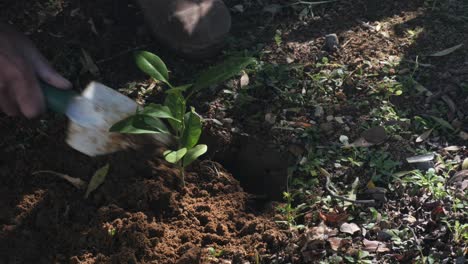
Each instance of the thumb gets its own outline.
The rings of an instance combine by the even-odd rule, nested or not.
[[[73,86],[69,81],[59,74],[41,54],[37,50],[33,49],[29,55],[29,59],[31,63],[33,68],[40,79],[53,86],[62,89],[69,89]]]

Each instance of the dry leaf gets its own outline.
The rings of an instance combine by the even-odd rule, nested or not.
[[[445,56],[452,53],[463,46],[463,44],[459,44],[459,45],[454,46],[450,48],[440,51],[430,55],[428,56],[437,57]]]
[[[348,218],[348,214],[344,213],[325,213],[319,212],[319,217],[324,221],[327,223],[332,224],[336,224],[344,221]]]
[[[458,146],[447,146],[449,147],[445,147],[444,150],[449,151],[459,151],[461,148]]]
[[[431,211],[431,216],[433,219],[437,219],[440,215],[444,215],[445,216],[447,214],[445,209],[441,206],[440,205],[438,206]]]
[[[416,140],[417,143],[423,142],[425,140],[430,136],[433,130],[433,128],[430,129],[421,134]]]
[[[322,221],[317,227],[313,227],[308,229],[307,233],[307,237],[309,241],[316,240],[326,240],[330,237],[335,236],[339,233],[336,229],[327,227]]]
[[[80,59],[82,64],[83,70],[82,68],[82,73],[88,72],[95,76],[98,76],[99,74],[99,69],[92,58],[89,54],[89,53],[82,49],[82,56]]]
[[[467,188],[466,183],[468,180],[468,169],[466,170],[462,170],[457,172],[447,181],[447,185],[452,185],[454,184],[463,191]]]
[[[295,123],[295,121],[291,121],[289,124],[294,127],[308,128],[312,127],[312,124],[309,123],[296,121]]]
[[[363,243],[365,247],[365,250],[372,252],[387,252],[391,250],[386,246],[386,244],[385,243],[377,241],[373,241],[365,239],[363,239]]]
[[[340,231],[344,233],[350,234],[352,235],[357,232],[361,230],[360,229],[358,225],[354,223],[343,223],[340,227]]]
[[[41,173],[54,175],[59,177],[67,181],[75,187],[75,188],[80,189],[84,189],[87,183],[79,178],[72,177],[68,175],[52,171],[45,170],[47,171],[41,171],[33,172],[32,175],[41,174]]]
[[[409,215],[405,218],[404,219],[404,220],[411,224],[412,224],[416,222],[417,222],[417,220],[414,216],[410,215]]]
[[[337,237],[330,237],[328,240],[329,243],[332,250],[336,251],[340,250],[339,249],[342,245],[342,240],[344,239]]]
[[[452,113],[456,113],[456,111],[457,109],[455,104],[451,98],[446,95],[442,95],[441,99],[448,105],[450,110]]]
[[[104,182],[109,170],[109,164],[107,164],[101,168],[97,170],[91,179],[89,183],[84,197],[85,197],[86,200],[91,192],[92,193],[95,190]]]
[[[240,88],[246,87],[249,83],[250,80],[248,74],[244,72],[240,79]]]
[[[372,179],[368,181],[367,186],[368,189],[375,189],[376,187],[375,183],[372,181]]]

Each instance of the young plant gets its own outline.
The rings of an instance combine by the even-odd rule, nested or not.
[[[194,94],[204,89],[222,82],[233,77],[249,65],[255,62],[254,58],[238,57],[233,57],[226,60],[222,63],[200,74],[194,83],[180,86],[173,86],[169,81],[169,75],[167,67],[161,59],[156,55],[146,51],[140,51],[135,54],[136,65],[144,72],[156,80],[162,82],[170,88],[166,92],[166,96],[163,104],[150,104],[140,109],[133,115],[113,125],[110,129],[111,132],[117,132],[131,134],[157,134],[172,137],[174,142],[170,149],[164,152],[164,156],[167,161],[174,164],[179,168],[183,185],[185,186],[184,176],[186,167],[207,151],[207,146],[203,144],[198,144],[199,139],[202,132],[202,118],[198,115],[192,106],[187,112],[187,101]],[[188,93],[187,97],[183,93]]]
[[[408,172],[409,174],[403,177],[402,180],[404,183],[408,183],[427,190],[437,199],[441,199],[447,196],[447,193],[444,186],[445,184],[445,178],[436,174],[436,171],[432,168],[424,173],[418,170]]]

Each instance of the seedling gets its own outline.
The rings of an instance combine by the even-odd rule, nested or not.
[[[164,156],[167,161],[174,164],[179,168],[183,186],[185,186],[185,168],[207,151],[208,147],[203,144],[198,144],[199,139],[202,132],[202,118],[198,115],[192,106],[187,112],[187,101],[194,94],[204,89],[222,82],[236,75],[249,65],[255,62],[254,58],[246,57],[235,57],[229,58],[222,63],[200,74],[194,83],[178,86],[174,86],[170,83],[168,69],[162,60],[156,55],[146,51],[140,51],[135,54],[136,65],[144,72],[156,80],[161,82],[170,88],[166,92],[167,95],[163,104],[150,104],[140,109],[133,115],[117,123],[110,128],[110,132],[117,132],[131,134],[162,134],[171,135],[175,142],[174,146],[170,149],[164,152]],[[189,93],[185,97],[184,93]]]
[[[216,258],[219,258],[220,257],[225,253],[224,250],[220,249],[221,250],[216,250],[215,248],[211,247],[208,248],[208,253],[212,256]]]

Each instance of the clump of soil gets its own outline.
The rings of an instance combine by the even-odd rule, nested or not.
[[[243,191],[238,182],[217,163],[206,161],[196,164],[186,178],[186,187],[182,189],[178,171],[158,157],[158,151],[150,148],[119,153],[92,161],[60,146],[56,151],[63,154],[55,160],[55,166],[47,161],[38,161],[30,168],[47,169],[68,165],[73,167],[62,168],[62,172],[69,171],[71,176],[88,180],[94,170],[108,162],[111,168],[104,184],[87,199],[83,199],[83,193],[60,179],[47,175],[32,179],[30,175],[31,171],[22,173],[13,166],[2,166],[6,182],[15,172],[20,172],[13,187],[15,194],[2,186],[0,194],[0,263],[217,263],[222,259],[232,260],[236,263],[255,259],[256,255],[264,257],[279,252],[286,242],[286,232],[280,229],[272,220],[274,211],[260,215],[252,213],[249,195]],[[210,247],[221,253],[216,256],[209,252]],[[80,175],[72,172],[89,172]],[[76,160],[72,164],[64,160]]]

